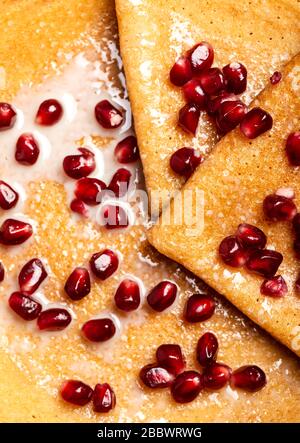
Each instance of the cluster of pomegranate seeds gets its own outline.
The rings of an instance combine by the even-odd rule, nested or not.
[[[63,168],[66,174],[70,177],[74,179],[78,179],[89,176],[96,168],[95,156],[93,152],[86,148],[82,147],[77,149],[81,154],[66,156],[63,161]]]
[[[245,266],[248,270],[261,276],[266,279],[261,286],[261,294],[277,297],[285,295],[286,291],[286,284],[282,276],[278,276],[274,277],[283,259],[282,254],[274,250],[265,249],[267,239],[265,234],[258,227],[244,223],[239,225],[236,234],[229,236],[222,240],[219,247],[219,255],[225,264],[234,267],[240,267]],[[282,198],[280,196],[275,197]]]
[[[36,115],[35,122],[40,125],[47,126],[51,126],[57,123],[61,118],[63,114],[63,109],[61,104],[55,99],[48,99],[41,103],[38,110]]]
[[[275,71],[270,78],[270,81],[272,85],[276,85],[277,84],[281,81],[282,77],[282,76],[281,72],[277,71]]]
[[[96,384],[94,390],[88,385],[81,381],[77,380],[67,380],[62,384],[61,388],[60,393],[62,397],[66,402],[71,403],[78,406],[86,406],[92,399],[95,412],[108,412],[115,407],[116,403],[116,399],[115,394],[113,390],[108,383],[100,384]]]
[[[213,298],[208,294],[194,294],[188,298],[185,308],[184,317],[187,321],[191,323],[200,322],[204,321],[210,318],[213,314],[215,310],[215,302]]]
[[[123,122],[124,118],[122,112],[114,106],[107,100],[101,100],[95,107],[95,117],[97,121],[103,128],[108,129],[115,129],[119,127]]]
[[[119,163],[126,164],[136,162],[139,158],[139,152],[137,142],[137,140],[135,136],[129,135],[131,136],[128,136],[124,139],[119,142],[116,146],[114,152],[116,158]]]
[[[177,288],[176,284],[166,280],[167,281],[162,281],[158,284],[148,293],[147,297],[147,301],[150,307],[157,312],[161,312],[170,307],[174,302],[176,298],[177,292]]]
[[[6,219],[3,223],[0,228],[0,243],[4,245],[10,246],[22,244],[32,236],[33,232],[32,226],[29,223],[14,219]]]
[[[14,126],[16,119],[16,113],[12,106],[9,104],[4,102],[0,102],[0,131],[12,128]]]
[[[117,254],[111,250],[106,249],[101,252],[96,253],[91,257],[90,262],[90,266],[93,273],[96,277],[102,280],[105,280],[113,274],[117,269],[119,264],[119,260]]]
[[[93,319],[86,322],[82,327],[82,332],[85,338],[93,342],[102,342],[106,341],[110,339],[114,336],[116,332],[116,328],[114,323],[111,318],[100,318],[98,319]]]
[[[117,308],[121,310],[126,312],[130,312],[135,310],[139,307],[141,300],[139,284],[135,281],[127,278],[122,281],[118,287],[115,294],[114,298]]]
[[[17,204],[19,197],[18,193],[7,183],[1,180],[0,181],[0,207],[4,210],[8,210],[12,208]]]
[[[37,258],[33,258],[24,265],[19,274],[18,280],[20,289],[21,292],[26,295],[32,295],[39,287],[48,275],[46,270],[41,260]]]
[[[42,311],[40,314],[37,321],[37,324],[40,330],[53,331],[59,331],[64,329],[72,322],[72,317],[68,310],[61,308],[52,308]]]
[[[42,310],[42,305],[38,302],[28,295],[25,295],[20,292],[15,292],[10,295],[9,300],[9,305],[12,310],[19,316],[25,320],[30,321],[34,320],[38,318]]]
[[[194,148],[184,147],[172,154],[170,161],[170,167],[175,173],[184,177],[187,179],[192,175],[195,170],[203,161],[203,158]]]
[[[5,275],[5,269],[1,261],[0,263],[0,281],[1,283],[4,279]]]
[[[131,172],[125,168],[121,168],[117,170],[113,176],[107,189],[111,191],[115,194],[116,197],[122,197],[126,194],[128,190],[131,177]]]
[[[77,301],[82,299],[90,293],[91,287],[90,276],[89,272],[86,268],[80,267],[76,267],[69,276],[65,284],[64,289],[67,294],[73,301]]]
[[[288,137],[286,143],[286,153],[289,161],[292,166],[300,166],[300,132],[292,132]]]
[[[40,153],[40,149],[38,143],[34,137],[31,133],[24,133],[20,135],[16,143],[15,158],[17,162],[23,165],[30,166],[36,163],[38,159]]]

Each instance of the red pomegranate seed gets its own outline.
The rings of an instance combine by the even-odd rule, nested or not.
[[[8,184],[0,179],[0,206],[3,210],[7,210],[13,208],[17,204],[19,197],[18,193]]]
[[[30,295],[34,293],[45,279],[48,275],[41,260],[37,258],[33,258],[24,265],[19,274],[18,280],[21,292],[26,295]]]
[[[240,129],[243,134],[249,139],[253,139],[257,137],[267,131],[271,129],[273,125],[273,120],[270,114],[264,110],[258,107],[255,107],[248,112],[243,119],[240,124]]]
[[[291,221],[295,216],[297,212],[297,208],[292,199],[287,198],[280,195],[273,194],[266,196],[263,202],[263,210],[266,217],[274,221]]]
[[[70,207],[72,211],[81,215],[87,218],[89,215],[88,209],[86,207],[85,203],[81,200],[77,198],[76,198],[72,200],[70,204]]]
[[[222,103],[229,101],[236,101],[238,100],[236,96],[225,91],[222,91],[217,97],[211,98],[207,101],[207,109],[206,107],[207,113],[211,116],[215,116],[219,110],[220,107]]]
[[[227,65],[223,67],[223,73],[225,77],[227,85],[226,86],[228,91],[235,94],[239,94],[243,93],[246,89],[247,85],[247,71],[244,65],[238,62],[234,62]]]
[[[108,129],[113,129],[117,128],[122,124],[124,119],[123,115],[120,111],[107,100],[101,100],[95,107],[95,116],[97,121],[103,128]]]
[[[270,81],[272,85],[276,85],[277,84],[281,81],[282,77],[282,76],[281,72],[277,71],[275,71],[270,78]]]
[[[20,292],[14,292],[9,299],[9,305],[12,310],[26,321],[30,321],[36,319],[40,314],[42,309],[42,305],[29,296],[25,295]]]
[[[116,158],[119,163],[125,164],[134,162],[138,160],[139,158],[139,152],[136,137],[131,135],[120,141],[116,146],[114,152]]]
[[[16,113],[12,106],[9,104],[4,102],[0,102],[0,131],[12,128],[14,126],[16,119]]]
[[[187,179],[192,175],[195,170],[204,160],[202,156],[193,148],[184,147],[180,149],[173,153],[170,159],[170,166],[173,171],[177,174],[183,176]]]
[[[297,213],[293,219],[293,228],[297,236],[300,237],[300,213]]]
[[[191,63],[188,57],[184,56],[180,56],[176,61],[170,71],[170,82],[176,86],[182,86],[188,82],[192,77],[192,68]]]
[[[195,78],[189,81],[185,84],[183,88],[183,92],[185,99],[187,103],[193,103],[197,105],[201,110],[205,109],[207,101],[207,96],[201,86],[200,80]]]
[[[80,381],[76,380],[69,380],[64,382],[61,388],[60,392],[62,397],[65,401],[79,406],[83,406],[90,402],[92,398],[93,394],[93,389],[88,385]]]
[[[179,112],[179,116],[178,123],[181,128],[185,131],[194,135],[196,134],[200,116],[200,110],[198,106],[194,104],[186,104]]]
[[[78,199],[91,206],[98,205],[101,201],[102,196],[102,192],[107,188],[104,182],[98,179],[94,178],[85,177],[80,179],[76,182],[75,195]]]
[[[106,249],[101,252],[96,253],[91,257],[90,262],[91,269],[95,276],[102,280],[104,280],[111,276],[117,269],[119,264],[119,260],[117,255],[112,250]]]
[[[103,383],[105,384],[97,384],[94,389],[93,398],[93,407],[95,412],[103,413],[107,413],[108,412],[115,407],[116,403],[116,397],[114,392],[110,385],[107,383]]]
[[[37,323],[40,330],[57,331],[65,329],[71,322],[72,318],[70,314],[66,309],[60,308],[51,308],[41,312],[38,318]]]
[[[292,166],[300,166],[300,132],[292,132],[288,137],[286,143],[286,153],[289,161]]]
[[[185,309],[184,316],[187,321],[192,323],[205,321],[211,317],[214,313],[215,308],[215,304],[214,300],[210,295],[206,294],[194,294],[188,298]]]
[[[203,383],[204,387],[209,389],[216,390],[220,389],[226,385],[230,379],[231,375],[231,368],[224,364],[214,362],[210,365],[205,368],[203,374]]]
[[[181,350],[181,346],[174,344],[161,344],[157,349],[156,354],[156,358],[159,365],[164,368],[170,373],[176,376],[180,373],[185,369],[186,362]]]
[[[136,281],[129,279],[124,279],[118,287],[114,297],[115,303],[118,308],[123,311],[128,312],[136,310],[139,307],[141,299],[140,296],[140,289],[138,284]]]
[[[262,250],[254,250],[250,255],[247,261],[246,265],[249,271],[256,273],[266,278],[270,278],[275,275],[283,259],[283,255],[278,252],[273,250],[264,249]]]
[[[115,194],[116,197],[123,197],[128,191],[130,181],[131,177],[131,172],[125,168],[121,168],[117,170],[113,176],[107,189],[111,191]]]
[[[243,266],[246,262],[248,256],[247,252],[243,247],[242,243],[240,241],[237,236],[232,236],[232,235],[223,239],[219,247],[219,254],[221,258],[225,264],[234,267],[239,267]]]
[[[86,177],[94,171],[96,167],[95,156],[93,152],[86,148],[79,148],[80,154],[78,155],[70,155],[65,157],[63,161],[63,168],[66,174],[70,177],[74,179],[78,179]]]
[[[35,164],[38,159],[40,152],[39,146],[33,135],[30,133],[24,133],[18,138],[16,146],[15,157],[16,161],[24,165],[29,166]]]
[[[265,373],[262,369],[255,365],[248,365],[240,368],[234,371],[231,376],[231,385],[236,388],[240,388],[248,391],[253,392],[257,391],[261,389],[265,386],[267,381]]]
[[[105,227],[110,230],[115,229],[119,229],[128,227],[129,223],[128,215],[126,210],[121,206],[112,204],[109,204],[102,207],[102,214],[103,222]]]
[[[108,318],[101,318],[99,319],[93,319],[88,321],[82,326],[82,330],[83,334],[89,341],[96,342],[102,342],[106,341],[110,339],[114,336],[116,332],[116,328],[114,323],[112,319]]]
[[[206,333],[202,335],[198,341],[196,351],[197,359],[200,365],[205,367],[209,365],[215,361],[217,356],[218,350],[218,342],[217,338],[214,334],[210,332],[206,332]]]
[[[61,118],[63,113],[63,109],[62,106],[57,100],[53,99],[48,99],[41,103],[37,112],[35,122],[40,125],[49,126],[53,125],[58,122]]]
[[[199,77],[200,83],[204,92],[210,96],[214,96],[219,94],[221,91],[225,89],[225,81],[224,76],[222,72],[219,68],[209,68],[200,74]]]
[[[261,286],[260,290],[261,294],[268,296],[275,297],[282,297],[287,294],[288,290],[287,284],[286,283],[284,279],[281,275],[279,275],[266,280],[265,279]]]
[[[202,378],[201,374],[195,371],[189,371],[183,372],[177,376],[171,387],[171,392],[173,397],[176,402],[181,403],[185,403],[193,401],[198,395],[203,387]]]
[[[262,249],[266,246],[267,238],[263,231],[255,226],[245,223],[241,223],[238,227],[236,235],[241,244],[246,248],[253,248]]]
[[[11,246],[12,245],[18,245],[24,242],[31,237],[33,231],[32,226],[28,223],[21,221],[13,219],[8,219],[3,222],[0,228],[0,243]]]
[[[239,100],[233,101],[225,101],[220,104],[216,118],[216,123],[219,134],[225,134],[235,128],[242,120],[245,116],[247,112],[247,106],[243,102]]]
[[[195,45],[188,53],[192,68],[195,73],[198,73],[211,67],[214,59],[214,52],[213,48],[209,43],[205,42],[201,42]]]
[[[162,312],[173,304],[176,298],[177,292],[177,286],[171,282],[166,280],[161,282],[152,289],[147,296],[147,301],[150,307],[154,310],[158,312]]]
[[[174,380],[174,376],[167,371],[168,370],[155,364],[151,364],[144,366],[141,370],[139,375],[141,380],[147,387],[152,388],[165,388],[170,386]]]
[[[4,279],[5,275],[5,269],[1,261],[0,263],[0,281],[1,283]]]
[[[81,267],[76,267],[69,276],[65,284],[64,289],[67,294],[71,299],[75,301],[80,300],[89,294],[91,288],[89,271],[85,268]]]

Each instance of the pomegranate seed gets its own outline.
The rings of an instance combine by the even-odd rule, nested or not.
[[[219,68],[210,68],[200,74],[199,78],[201,86],[205,93],[211,96],[218,95],[221,91],[225,89],[225,81],[224,76],[222,72]]]
[[[246,262],[248,255],[246,250],[244,250],[243,246],[238,237],[232,235],[223,239],[219,247],[219,254],[221,258],[225,264],[234,267],[239,267],[243,266]]]
[[[239,388],[244,389],[248,391],[253,392],[257,391],[263,388],[266,384],[266,375],[262,369],[255,365],[248,365],[240,368],[234,371],[231,376],[231,386]]]
[[[180,56],[176,61],[170,71],[170,82],[176,86],[182,86],[188,82],[192,77],[192,68],[191,63],[188,57],[184,56]]]
[[[247,106],[243,102],[239,100],[233,101],[225,101],[220,104],[216,118],[216,122],[217,128],[219,133],[225,134],[235,128],[242,120],[245,116],[247,112]]]
[[[156,358],[159,365],[164,368],[170,373],[176,376],[184,370],[186,365],[184,356],[183,355],[180,346],[175,344],[161,344],[157,349],[156,354]]]
[[[1,261],[0,263],[0,281],[1,283],[4,279],[5,275],[5,269]]]
[[[264,110],[258,107],[255,107],[248,112],[243,119],[240,124],[240,129],[243,134],[249,139],[253,139],[257,137],[267,131],[271,129],[273,125],[273,120],[270,114]]]
[[[16,119],[16,113],[12,106],[9,104],[4,102],[0,102],[0,131],[12,128],[14,126]]]
[[[263,231],[255,226],[245,223],[243,223],[238,226],[236,237],[237,235],[237,238],[243,246],[243,247],[248,248],[253,248],[262,249],[266,246],[267,238]]]
[[[0,228],[0,243],[11,246],[12,245],[18,245],[26,241],[32,235],[33,231],[32,226],[28,223],[21,221],[13,219],[8,219],[3,222]]]
[[[194,135],[196,134],[196,131],[198,126],[200,115],[200,110],[198,106],[194,104],[186,104],[179,112],[179,116],[178,123],[181,128],[185,131]]]
[[[293,219],[293,228],[296,234],[296,235],[300,237],[300,213],[297,213]]]
[[[210,365],[205,368],[203,374],[203,383],[204,387],[209,389],[216,390],[220,389],[226,385],[230,379],[231,375],[231,368],[224,364],[214,362]]]
[[[152,289],[149,293],[147,297],[147,301],[150,307],[154,310],[158,312],[162,312],[173,304],[176,298],[177,292],[177,287],[173,282],[167,281],[162,281]]]
[[[215,361],[217,356],[218,350],[218,342],[217,338],[214,334],[210,332],[206,332],[206,333],[202,335],[198,341],[197,346],[196,355],[197,353],[197,359],[200,365],[205,367],[209,365]]]
[[[48,99],[41,103],[37,112],[35,122],[40,125],[49,126],[53,125],[58,122],[61,118],[63,113],[63,109],[62,106],[57,100],[53,99]]]
[[[103,383],[105,384],[96,384],[93,395],[93,404],[94,410],[95,412],[106,413],[108,412],[115,407],[116,403],[116,397],[114,392],[110,385],[107,383]]]
[[[192,175],[195,170],[204,160],[202,156],[193,148],[184,147],[180,149],[173,153],[170,159],[170,166],[173,171],[177,174],[183,176],[187,179]]]
[[[266,278],[270,278],[275,275],[283,259],[283,255],[278,252],[273,250],[264,249],[262,250],[254,250],[250,255],[246,265],[249,271],[256,273]]]
[[[19,292],[14,292],[9,299],[9,305],[12,310],[26,321],[30,321],[36,319],[40,314],[42,309],[42,305],[29,296],[23,294]]]
[[[266,196],[263,202],[263,210],[266,217],[274,221],[291,221],[295,216],[297,212],[297,208],[292,199],[286,198],[286,197],[274,194]]]
[[[76,155],[70,155],[65,157],[63,161],[63,168],[66,174],[70,177],[74,179],[79,179],[87,176],[93,172],[96,167],[95,156],[93,152],[86,148],[79,148],[78,150],[82,154]]]
[[[105,227],[110,230],[115,229],[125,228],[128,227],[129,223],[128,215],[126,210],[121,206],[112,204],[107,205],[103,206],[102,210],[102,214],[103,222]]]
[[[215,304],[214,300],[210,295],[206,294],[194,294],[188,298],[185,309],[184,316],[187,321],[192,323],[205,321],[211,317],[214,313],[215,308]]]
[[[260,290],[261,294],[274,297],[282,297],[287,294],[288,290],[287,284],[286,283],[284,279],[281,275],[279,275],[266,280],[265,279],[261,286]]]
[[[186,83],[183,88],[183,91],[185,99],[187,103],[192,103],[196,104],[199,108],[200,109],[205,109],[207,101],[207,97],[204,91],[201,86],[200,81],[199,79],[192,79]]]
[[[108,189],[114,193],[116,197],[123,197],[128,191],[131,176],[131,172],[128,170],[124,168],[119,168],[115,173],[112,178],[108,187]]]
[[[88,385],[80,381],[74,380],[69,380],[64,382],[61,388],[60,392],[62,397],[65,401],[79,406],[83,406],[90,402],[92,398],[93,394],[93,389]]]
[[[208,100],[207,105],[207,113],[211,116],[215,116],[219,110],[220,107],[222,103],[229,101],[237,101],[237,97],[236,96],[225,91],[222,91],[217,97],[211,98]]]
[[[214,51],[212,47],[209,43],[205,42],[201,42],[195,45],[188,53],[192,68],[195,73],[198,73],[211,67],[214,59]]]
[[[140,290],[139,286],[136,281],[129,279],[124,279],[120,284],[116,292],[114,297],[115,303],[118,308],[123,311],[129,312],[135,310],[139,307],[141,299],[140,296]]]
[[[76,267],[69,276],[65,284],[64,289],[67,294],[71,299],[75,301],[80,300],[89,294],[91,288],[89,271],[85,268],[81,267]]]
[[[288,137],[286,143],[286,152],[289,161],[292,166],[299,166],[300,164],[300,132],[292,132]]]
[[[106,186],[104,182],[98,179],[94,178],[85,177],[80,179],[76,182],[75,195],[79,200],[81,200],[88,205],[92,206],[97,205],[101,202],[102,195],[102,191],[106,189]]]
[[[104,251],[96,253],[91,257],[90,262],[91,269],[95,276],[102,280],[104,280],[111,276],[117,269],[119,264],[118,256],[112,251],[106,248]]]
[[[15,157],[16,161],[24,165],[29,166],[35,164],[38,159],[40,152],[39,146],[33,135],[30,133],[24,133],[18,138],[16,146]]]
[[[275,71],[270,78],[270,81],[272,85],[276,85],[277,84],[281,81],[282,77],[282,76],[281,72],[277,71]]]
[[[37,258],[33,258],[24,265],[19,274],[18,280],[21,292],[26,295],[30,295],[34,293],[45,279],[48,275],[41,260]]]
[[[136,137],[131,135],[120,141],[116,146],[114,152],[116,158],[119,163],[125,164],[134,162],[138,160],[139,158],[139,152]]]
[[[171,374],[164,368],[154,364],[145,365],[141,370],[139,375],[141,380],[147,387],[152,388],[165,388],[170,386],[174,380],[174,376]]]
[[[101,100],[95,107],[95,116],[97,121],[103,128],[108,129],[113,129],[117,128],[122,124],[124,119],[122,113],[114,106],[107,100]]]
[[[185,403],[193,401],[198,395],[203,387],[202,380],[202,376],[198,372],[189,370],[191,371],[185,371],[178,375],[172,385],[171,390],[172,395],[175,401],[179,403]]]
[[[116,332],[116,328],[112,319],[108,318],[102,318],[98,319],[93,319],[88,321],[82,326],[82,330],[83,334],[89,341],[96,342],[102,342],[106,341],[110,339],[114,336]]]
[[[70,204],[70,207],[72,211],[81,215],[87,218],[89,215],[89,213],[84,202],[81,200],[77,198],[76,198],[72,200]]]
[[[3,210],[7,210],[13,208],[17,204],[19,197],[18,193],[9,185],[5,182],[1,180],[0,181],[0,206]]]
[[[227,85],[227,90],[235,94],[239,94],[243,93],[246,89],[247,85],[247,71],[244,65],[238,62],[234,62],[227,65],[223,67],[223,73],[225,77]]]
[[[66,309],[60,308],[51,308],[41,312],[38,318],[37,323],[40,330],[57,331],[65,329],[71,322],[72,318],[70,314]]]

